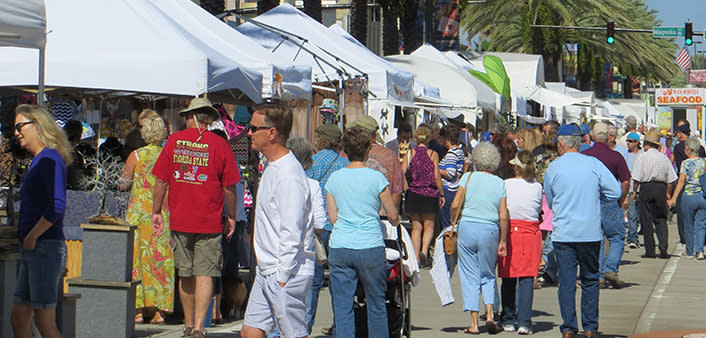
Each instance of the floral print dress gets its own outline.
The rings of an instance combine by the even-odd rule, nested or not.
[[[155,307],[160,310],[172,312],[174,304],[174,259],[170,244],[169,215],[166,202],[163,206],[162,214],[164,221],[164,226],[160,235],[153,230],[152,223],[153,189],[157,178],[152,173],[152,169],[163,148],[156,145],[148,145],[136,150],[137,163],[134,170],[132,188],[126,218],[129,223],[137,227],[135,235],[132,276],[133,280],[142,280],[137,287],[136,308]]]

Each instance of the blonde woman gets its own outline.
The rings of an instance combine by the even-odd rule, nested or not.
[[[542,139],[541,134],[536,128],[526,128],[518,131],[517,134],[517,144],[518,150],[527,150],[531,152],[538,146],[542,143]]]
[[[434,234],[434,223],[440,207],[444,205],[444,192],[439,169],[439,158],[436,152],[427,147],[433,133],[427,128],[417,128],[414,133],[414,140],[417,144],[416,149],[411,149],[405,156],[403,170],[407,173],[408,185],[406,200],[406,209],[410,215],[412,226],[411,238],[418,261],[424,267],[431,267],[431,261],[428,257],[429,247]]]
[[[58,301],[57,296],[60,280],[65,268],[66,254],[63,231],[63,221],[66,203],[66,166],[72,162],[71,148],[65,133],[56,124],[49,111],[39,105],[22,105],[16,108],[14,134],[21,146],[34,156],[28,171],[24,178],[20,192],[21,206],[17,232],[22,246],[18,263],[16,287],[11,315],[11,323],[15,337],[32,337],[31,321],[33,316],[35,324],[43,337],[61,337],[56,325],[55,309]]]
[[[168,210],[165,206],[162,210],[165,225],[162,231],[155,231],[152,224],[153,189],[156,179],[152,173],[152,169],[161,152],[163,143],[168,135],[163,119],[153,111],[146,108],[140,115],[140,119],[142,126],[140,130],[141,136],[147,145],[130,153],[126,162],[120,184],[121,189],[126,190],[131,188],[131,195],[126,216],[129,223],[136,226],[133,260],[133,279],[142,281],[137,288],[136,305],[137,311],[135,322],[140,324],[144,321],[143,316],[153,315],[150,323],[157,324],[164,323],[163,312],[173,312],[174,296],[174,265],[173,254],[169,244],[170,233],[168,225]]]

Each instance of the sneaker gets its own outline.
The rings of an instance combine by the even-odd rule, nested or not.
[[[518,328],[517,333],[520,335],[532,335],[533,333],[532,329],[524,326],[522,326]]]
[[[322,328],[321,332],[326,335],[330,335],[329,336],[333,335],[334,327],[336,326],[332,325],[333,326],[329,327]]]
[[[683,253],[679,256],[683,259],[694,259],[695,257],[693,255],[689,255],[685,253]]]
[[[702,260],[706,259],[704,256],[703,252],[697,252],[695,258],[698,260]]]
[[[634,249],[640,248],[638,247],[640,246],[636,243],[629,243],[629,248]]]
[[[504,331],[509,332],[513,332],[515,331],[515,327],[514,324],[507,324],[502,326],[503,330]]]
[[[623,287],[623,283],[620,279],[618,273],[610,271],[606,271],[604,274],[605,281],[606,281],[612,285],[614,289],[619,289]]]

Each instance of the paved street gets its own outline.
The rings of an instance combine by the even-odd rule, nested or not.
[[[687,260],[679,258],[684,248],[673,244],[670,249],[671,259],[641,259],[642,249],[626,249],[620,271],[620,276],[626,282],[622,290],[602,289],[600,297],[600,337],[623,337],[650,332],[678,330],[700,330],[706,334],[706,324],[704,320],[704,282],[706,278],[706,261]],[[412,308],[413,338],[448,337],[464,337],[463,328],[470,324],[470,314],[462,312],[461,295],[458,275],[454,275],[452,284],[457,302],[442,308],[429,276],[429,271],[423,270],[421,282],[413,289]],[[560,337],[558,326],[561,321],[557,299],[557,288],[552,285],[535,291],[533,318],[535,337]],[[327,337],[320,333],[322,328],[333,323],[328,289],[322,289],[319,309],[312,337]],[[154,337],[180,337],[181,326],[164,326],[138,325],[137,332],[147,337],[151,331]],[[208,329],[208,337],[235,337],[243,321],[239,321]],[[670,223],[670,244],[678,241],[675,223]],[[682,337],[681,333],[659,333],[648,336],[661,338]],[[485,326],[481,326],[481,334],[486,334]],[[504,332],[501,336],[517,335]]]

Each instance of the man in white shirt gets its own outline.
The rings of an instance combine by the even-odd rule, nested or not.
[[[257,203],[253,239],[255,252],[257,259],[257,274],[252,287],[243,325],[240,335],[245,338],[264,337],[267,332],[278,326],[282,337],[304,337],[308,335],[306,319],[306,297],[313,280],[315,260],[311,201],[312,197],[304,170],[293,154],[285,146],[291,130],[293,117],[290,109],[280,104],[269,103],[256,106],[248,130],[248,135],[251,139],[252,149],[262,152],[268,160],[268,164],[262,175],[257,194]]]

